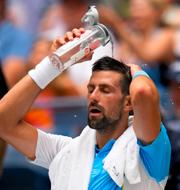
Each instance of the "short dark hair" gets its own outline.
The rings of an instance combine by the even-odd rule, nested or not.
[[[123,78],[120,82],[120,85],[122,93],[127,95],[128,93],[129,95],[129,87],[132,80],[132,78],[131,74],[130,67],[125,64],[122,62],[110,57],[106,56],[101,58],[94,63],[92,68],[92,72],[101,71],[114,71],[119,73],[122,74]]]

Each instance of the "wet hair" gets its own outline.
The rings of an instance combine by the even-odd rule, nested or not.
[[[128,95],[129,93],[129,87],[132,80],[131,72],[130,71],[130,67],[125,64],[122,62],[110,57],[106,56],[102,58],[101,58],[94,63],[92,68],[92,72],[101,71],[114,71],[120,73],[122,76],[122,80],[120,80],[120,87],[123,94]]]

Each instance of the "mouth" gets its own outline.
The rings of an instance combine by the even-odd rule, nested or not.
[[[94,117],[101,115],[102,113],[101,109],[97,107],[93,106],[94,107],[90,107],[89,110],[89,116]]]

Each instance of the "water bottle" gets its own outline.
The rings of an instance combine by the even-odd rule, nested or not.
[[[70,41],[58,49],[49,56],[51,62],[55,65],[61,70],[63,70],[76,63],[92,51],[93,51],[100,47],[100,46],[104,46],[111,40],[110,35],[107,28],[103,25],[98,22],[98,14],[97,10],[95,6],[91,6],[84,16],[82,17],[81,21],[83,22],[85,30],[85,33],[80,36],[80,38],[76,38],[72,41]]]

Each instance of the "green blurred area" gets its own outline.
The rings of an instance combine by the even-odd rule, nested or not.
[[[124,18],[128,18],[129,14],[129,4],[130,0],[110,0],[112,1],[106,0],[102,0],[101,2],[106,5],[112,7],[120,16]]]

